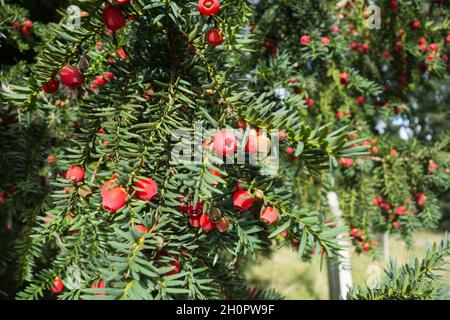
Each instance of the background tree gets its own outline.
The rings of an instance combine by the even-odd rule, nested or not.
[[[325,191],[338,191],[357,251],[373,251],[376,230],[400,231],[407,240],[418,227],[434,227],[439,219],[438,194],[448,187],[448,138],[442,138],[437,119],[425,117],[425,93],[448,82],[444,55],[448,48],[448,7],[434,1],[432,6],[413,1],[383,2],[383,21],[390,27],[370,32],[365,28],[364,2],[290,1],[179,1],[159,0],[113,1],[83,0],[69,2],[81,7],[81,29],[68,28],[66,8],[59,8],[63,18],[57,23],[25,23],[28,12],[15,4],[0,2],[5,14],[1,19],[2,48],[11,47],[23,54],[2,60],[1,132],[2,212],[1,250],[5,259],[0,268],[3,295],[23,299],[56,298],[61,299],[280,298],[276,292],[247,289],[239,263],[260,253],[270,254],[272,241],[293,247],[304,260],[314,254],[334,259],[345,228],[337,228],[326,207]],[[283,164],[276,175],[263,175],[264,162],[256,165],[225,164],[223,157],[235,159],[241,149],[249,159],[271,143],[258,129],[280,130]],[[173,140],[173,132],[182,128],[192,136],[198,128],[216,130],[213,136],[198,140],[188,147],[204,154],[200,164],[176,163],[171,153],[180,143]],[[449,93],[445,90],[434,96],[436,113],[441,112]],[[396,137],[400,120],[404,131],[415,136],[404,143]],[[422,32],[427,38],[426,55],[416,48]],[[420,30],[410,24],[413,18],[421,21]],[[33,15],[37,6],[24,3]],[[394,30],[405,29],[400,36]]]
[[[255,90],[267,92],[267,96],[279,105],[287,106],[312,125],[333,123],[333,129],[349,128],[355,132],[348,132],[348,138],[359,151],[366,150],[370,153],[355,159],[347,157],[339,159],[340,168],[336,174],[337,180],[326,171],[322,171],[320,180],[294,184],[302,198],[320,210],[326,211],[328,205],[324,197],[316,197],[324,190],[336,189],[340,197],[345,216],[358,251],[372,251],[376,245],[374,231],[400,232],[405,240],[410,241],[414,230],[424,227],[435,228],[440,218],[439,199],[443,200],[448,186],[449,144],[447,128],[438,121],[448,118],[447,104],[448,100],[449,6],[441,1],[381,1],[376,3],[381,10],[380,29],[369,29],[369,23],[375,12],[371,12],[368,1],[315,2],[311,1],[256,1],[252,32],[258,40],[254,44],[254,52],[248,58],[244,73],[250,73],[249,85]],[[301,146],[290,145],[286,151],[301,153]],[[299,159],[293,165],[300,168],[304,159]]]

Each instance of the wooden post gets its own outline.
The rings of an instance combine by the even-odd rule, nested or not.
[[[385,231],[383,234],[382,238],[383,256],[386,261],[390,260],[389,259],[389,235],[388,231]]]
[[[341,238],[337,240],[343,247],[339,252],[340,256],[339,261],[335,262],[328,259],[327,264],[328,271],[329,293],[330,300],[337,300],[341,299],[345,300],[349,289],[352,285],[352,279],[350,257],[350,250],[349,252],[350,244],[348,238]],[[342,213],[339,206],[339,202],[337,194],[334,192],[328,192],[327,197],[331,212],[335,216],[337,227],[344,226],[342,218]]]

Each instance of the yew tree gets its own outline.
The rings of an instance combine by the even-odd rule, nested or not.
[[[281,298],[278,293],[248,287],[241,266],[259,254],[269,254],[275,247],[290,246],[304,261],[317,254],[323,259],[338,259],[343,237],[352,240],[356,251],[376,254],[378,232],[398,232],[410,243],[418,228],[435,228],[441,216],[438,200],[448,187],[449,139],[443,120],[448,114],[448,68],[450,13],[448,5],[440,1],[380,1],[380,15],[365,1],[175,0],[73,0],[71,10],[60,7],[61,20],[54,23],[32,22],[24,8],[9,1],[0,1],[0,52],[19,52],[20,61],[11,56],[1,62],[0,131],[0,222],[0,275],[2,292],[11,299],[243,299]],[[349,298],[417,298],[408,291],[396,295],[354,289]],[[345,226],[338,225],[330,211],[326,195],[332,191],[338,193]],[[446,240],[426,261],[438,264],[449,251]],[[380,18],[380,29],[372,29],[373,18]],[[430,273],[413,274],[419,281]],[[405,268],[400,278],[412,277]]]

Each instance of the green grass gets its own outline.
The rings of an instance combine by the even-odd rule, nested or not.
[[[294,252],[290,248],[286,247],[275,251],[271,258],[259,257],[256,262],[252,264],[247,268],[246,275],[251,285],[266,289],[275,289],[287,299],[328,299],[328,282],[326,262],[320,272],[320,257],[314,257],[310,263],[300,261]],[[389,242],[390,257],[394,259],[400,264],[410,261],[410,259],[415,257],[422,258],[427,244],[438,243],[444,238],[443,234],[422,231],[417,233],[413,247],[409,248],[396,236],[391,236]],[[369,254],[359,255],[351,253],[352,275],[354,284],[362,284],[366,281],[370,274],[369,266],[374,265],[382,268],[387,265],[382,256],[375,260]],[[445,277],[444,281],[450,284],[450,276],[448,272],[442,275]]]

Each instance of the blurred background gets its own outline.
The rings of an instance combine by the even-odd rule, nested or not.
[[[287,299],[295,299],[318,300],[329,299],[328,284],[327,265],[325,261],[320,272],[320,259],[317,255],[309,262],[303,262],[297,258],[297,253],[287,247],[278,250],[274,250],[274,254],[270,257],[258,257],[257,263],[250,262],[246,267],[246,274],[247,278],[253,286],[265,289],[275,289]],[[438,232],[422,231],[417,233],[413,247],[407,247],[404,242],[396,236],[391,236],[389,240],[389,246],[390,258],[395,260],[398,264],[402,264],[416,258],[422,258],[426,247],[439,242],[444,238],[444,232]],[[352,276],[354,284],[364,284],[374,273],[379,266],[381,272],[388,262],[384,260],[380,251],[379,257],[373,258],[368,255],[359,255],[351,253]],[[443,282],[450,286],[450,274],[448,270],[440,272]]]

